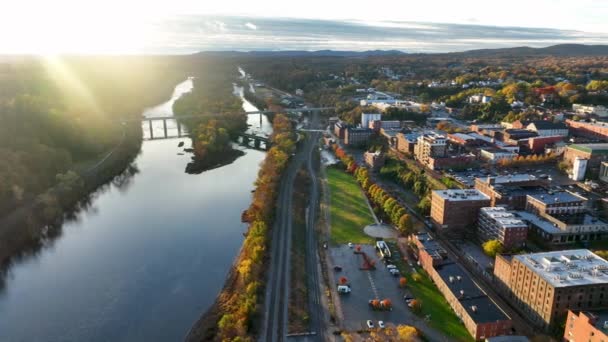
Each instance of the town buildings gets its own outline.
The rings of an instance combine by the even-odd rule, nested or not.
[[[422,164],[428,167],[430,158],[441,158],[447,156],[447,142],[445,136],[434,133],[429,133],[421,135],[417,138],[417,142],[414,148],[414,154],[417,160]]]
[[[465,232],[473,232],[475,228],[480,208],[490,206],[490,198],[478,190],[474,189],[463,190],[457,189],[449,190],[436,190],[432,192],[431,199],[431,220],[440,232],[452,235],[461,235]]]
[[[608,311],[604,310],[590,311],[568,310],[567,320],[566,318],[563,341],[568,342],[577,342],[581,341],[598,342],[604,342],[608,341]]]
[[[379,121],[382,119],[382,115],[379,113],[362,113],[361,116],[361,127],[364,128],[369,128],[372,121]]]
[[[496,257],[494,273],[516,305],[528,316],[529,321],[542,328],[555,327],[566,317],[568,309],[585,310],[605,307],[608,302],[608,262],[590,251],[585,249],[557,251],[509,256],[500,255]]]
[[[528,225],[520,219],[514,213],[508,211],[503,207],[485,207],[480,209],[478,221],[478,236],[482,241],[499,240],[506,249],[510,249],[523,246],[526,241]]]
[[[373,171],[377,171],[378,170],[383,166],[384,166],[385,160],[385,156],[381,151],[371,152],[368,151],[364,153],[364,158],[365,162]]]
[[[604,141],[608,141],[608,123],[604,122],[594,121],[587,122],[583,121],[576,121],[567,119],[566,123],[569,127],[573,135],[592,139],[596,139]]]
[[[545,192],[545,187],[549,184],[548,180],[541,179],[533,175],[525,174],[511,175],[481,178],[475,178],[475,188],[490,198],[491,207],[500,205],[505,206],[509,209],[514,209],[523,210],[526,205],[526,196],[532,193]]]
[[[345,129],[344,140],[344,145],[359,146],[365,145],[373,133],[373,130],[367,128],[353,127],[349,127]]]
[[[414,150],[417,142],[420,135],[419,133],[398,133],[396,137],[397,139],[397,150],[400,152],[410,154],[414,154]]]
[[[568,136],[569,132],[568,128],[565,124],[560,122],[558,123],[547,121],[539,120],[541,121],[534,121],[529,124],[525,129],[535,132],[540,136],[561,136],[565,137]]]
[[[578,114],[582,114],[587,115],[591,114],[596,115],[600,117],[603,117],[608,116],[608,109],[605,107],[601,105],[595,106],[591,105],[579,104],[573,104],[572,106],[572,110]]]
[[[608,161],[608,143],[595,143],[593,144],[572,144],[567,147],[564,153],[564,161],[566,161],[573,165],[576,158],[579,157],[583,159],[588,159],[588,168],[594,168],[598,169],[602,161]]]
[[[416,251],[415,255],[424,269],[436,285],[458,317],[462,320],[466,328],[476,341],[496,336],[511,334],[512,321],[509,316],[496,304],[486,294],[476,283],[472,281],[462,267],[449,258],[444,250],[427,234],[418,234],[409,238],[414,242]]]

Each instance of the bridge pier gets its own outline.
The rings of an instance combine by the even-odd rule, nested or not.
[[[178,135],[178,137],[181,137],[181,126],[179,122],[179,121],[176,120]]]
[[[150,121],[152,120],[148,121],[149,125],[150,139],[153,139],[153,130],[152,121]]]
[[[254,143],[255,148],[259,148],[258,149],[260,148],[260,143],[262,142],[258,139],[256,139],[255,138]]]
[[[164,137],[167,138],[168,138],[167,123],[165,118],[163,121]]]

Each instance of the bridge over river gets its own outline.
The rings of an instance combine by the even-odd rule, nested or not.
[[[208,114],[206,115],[185,115],[178,118],[170,116],[142,117],[140,120],[142,124],[142,128],[146,134],[144,134],[144,140],[154,140],[161,139],[180,138],[188,135],[180,120],[185,119],[201,118],[208,117],[217,116],[217,114]],[[260,132],[249,130],[238,135],[238,142],[245,145],[253,147],[257,149],[267,150],[271,147],[271,142],[269,136]],[[308,108],[286,109],[280,112],[290,115],[294,115],[298,113],[313,111],[333,110],[335,107],[322,107],[318,108]],[[261,126],[263,114],[275,114],[280,113],[275,111],[248,111],[244,113],[250,115],[260,115],[260,124]],[[136,120],[130,119],[128,120],[123,120],[123,123],[132,122]]]

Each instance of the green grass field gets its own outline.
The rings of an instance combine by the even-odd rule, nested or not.
[[[341,244],[350,242],[355,243],[372,243],[373,239],[365,234],[363,230],[365,226],[374,222],[374,220],[370,212],[361,189],[359,185],[353,177],[345,172],[334,168],[327,168],[327,175],[330,194],[331,232],[331,242],[335,244]]]
[[[407,288],[412,294],[414,298],[422,300],[422,312],[421,316],[432,315],[428,325],[459,341],[473,341],[472,337],[461,322],[437,288],[433,283],[424,270],[418,267],[418,271],[422,277],[418,282],[414,281],[411,273],[405,272],[407,268],[404,261],[400,259],[395,262],[401,273],[405,275],[408,281]],[[398,250],[396,243],[389,243],[390,248]]]

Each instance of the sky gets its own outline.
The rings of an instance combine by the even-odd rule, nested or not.
[[[517,44],[523,41],[521,28],[543,28],[565,31],[568,38],[581,37],[581,42],[603,43],[608,31],[608,0],[512,0],[499,2],[484,0],[426,0],[418,1],[396,0],[365,1],[355,0],[303,0],[297,1],[275,0],[215,0],[173,0],[169,1],[141,0],[17,0],[4,5],[0,15],[0,53],[97,53],[139,53],[143,52],[162,53],[164,44],[168,52],[188,52],[216,47],[207,37],[200,37],[199,47],[192,35],[206,29],[210,17],[239,17],[248,20],[241,25],[252,32],[264,28],[254,22],[270,19],[286,18],[337,21],[387,29],[405,29],[422,30],[426,27],[440,28],[467,27],[472,32],[477,27],[481,32],[490,26],[504,27],[503,32],[519,31]],[[191,24],[192,33],[180,31],[182,36],[175,35],[175,19],[186,16],[200,18],[198,25]],[[256,46],[243,31],[229,37],[237,49],[240,44],[239,36],[248,41],[245,45],[253,49],[266,49],[265,45]],[[222,27],[223,20],[216,20],[218,32],[227,34],[227,26]],[[478,32],[486,41],[494,39]],[[461,26],[431,25],[427,24],[455,24]],[[168,45],[168,39],[178,39]],[[396,44],[411,48],[411,44]],[[400,42],[397,36],[391,42]],[[493,47],[491,43],[480,47]],[[266,39],[273,32],[266,32]],[[532,36],[537,30],[530,30]],[[302,47],[315,47],[310,44]]]

